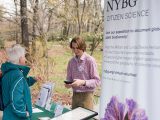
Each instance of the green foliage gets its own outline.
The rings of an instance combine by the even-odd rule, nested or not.
[[[62,33],[56,32],[52,33],[51,33],[48,38],[49,43],[50,42],[61,41],[67,41],[68,40],[68,36],[62,35],[60,34]]]
[[[92,42],[94,38],[95,39],[98,39],[96,40],[102,41],[103,39],[103,33],[102,32],[100,33],[95,33],[97,34],[93,33],[85,33],[81,35],[87,42]]]
[[[86,33],[82,35],[82,36],[88,44],[88,46],[91,52],[90,51],[90,55],[94,55],[93,54],[96,49],[100,44],[101,43],[102,43],[103,38],[103,34],[101,33],[94,33],[96,34],[92,33]]]

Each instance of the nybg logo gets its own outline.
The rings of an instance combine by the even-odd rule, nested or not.
[[[135,7],[138,0],[107,0],[106,5],[107,3],[107,12],[116,10],[121,9],[123,9],[129,7]]]

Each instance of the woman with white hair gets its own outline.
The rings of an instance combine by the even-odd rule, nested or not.
[[[24,65],[26,60],[25,57],[25,48],[22,47],[18,44],[17,44],[6,50],[8,57],[8,61],[2,64],[1,68],[3,77],[2,80],[2,92],[4,105],[3,118],[1,119],[6,120],[29,120],[31,119],[32,111],[32,107],[31,96],[29,86],[33,85],[36,81],[40,79],[39,77],[35,78],[31,77],[27,77],[28,72],[29,74],[30,68]]]

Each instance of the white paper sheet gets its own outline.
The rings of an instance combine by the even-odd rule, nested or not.
[[[43,112],[43,111],[37,108],[33,108],[32,110],[34,114],[35,113]]]

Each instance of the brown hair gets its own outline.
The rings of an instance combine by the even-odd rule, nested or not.
[[[72,48],[72,44],[73,42],[77,44],[78,48],[79,49],[85,51],[86,51],[86,43],[85,42],[81,37],[77,36],[78,37],[75,37],[71,40],[70,45],[71,50]]]

